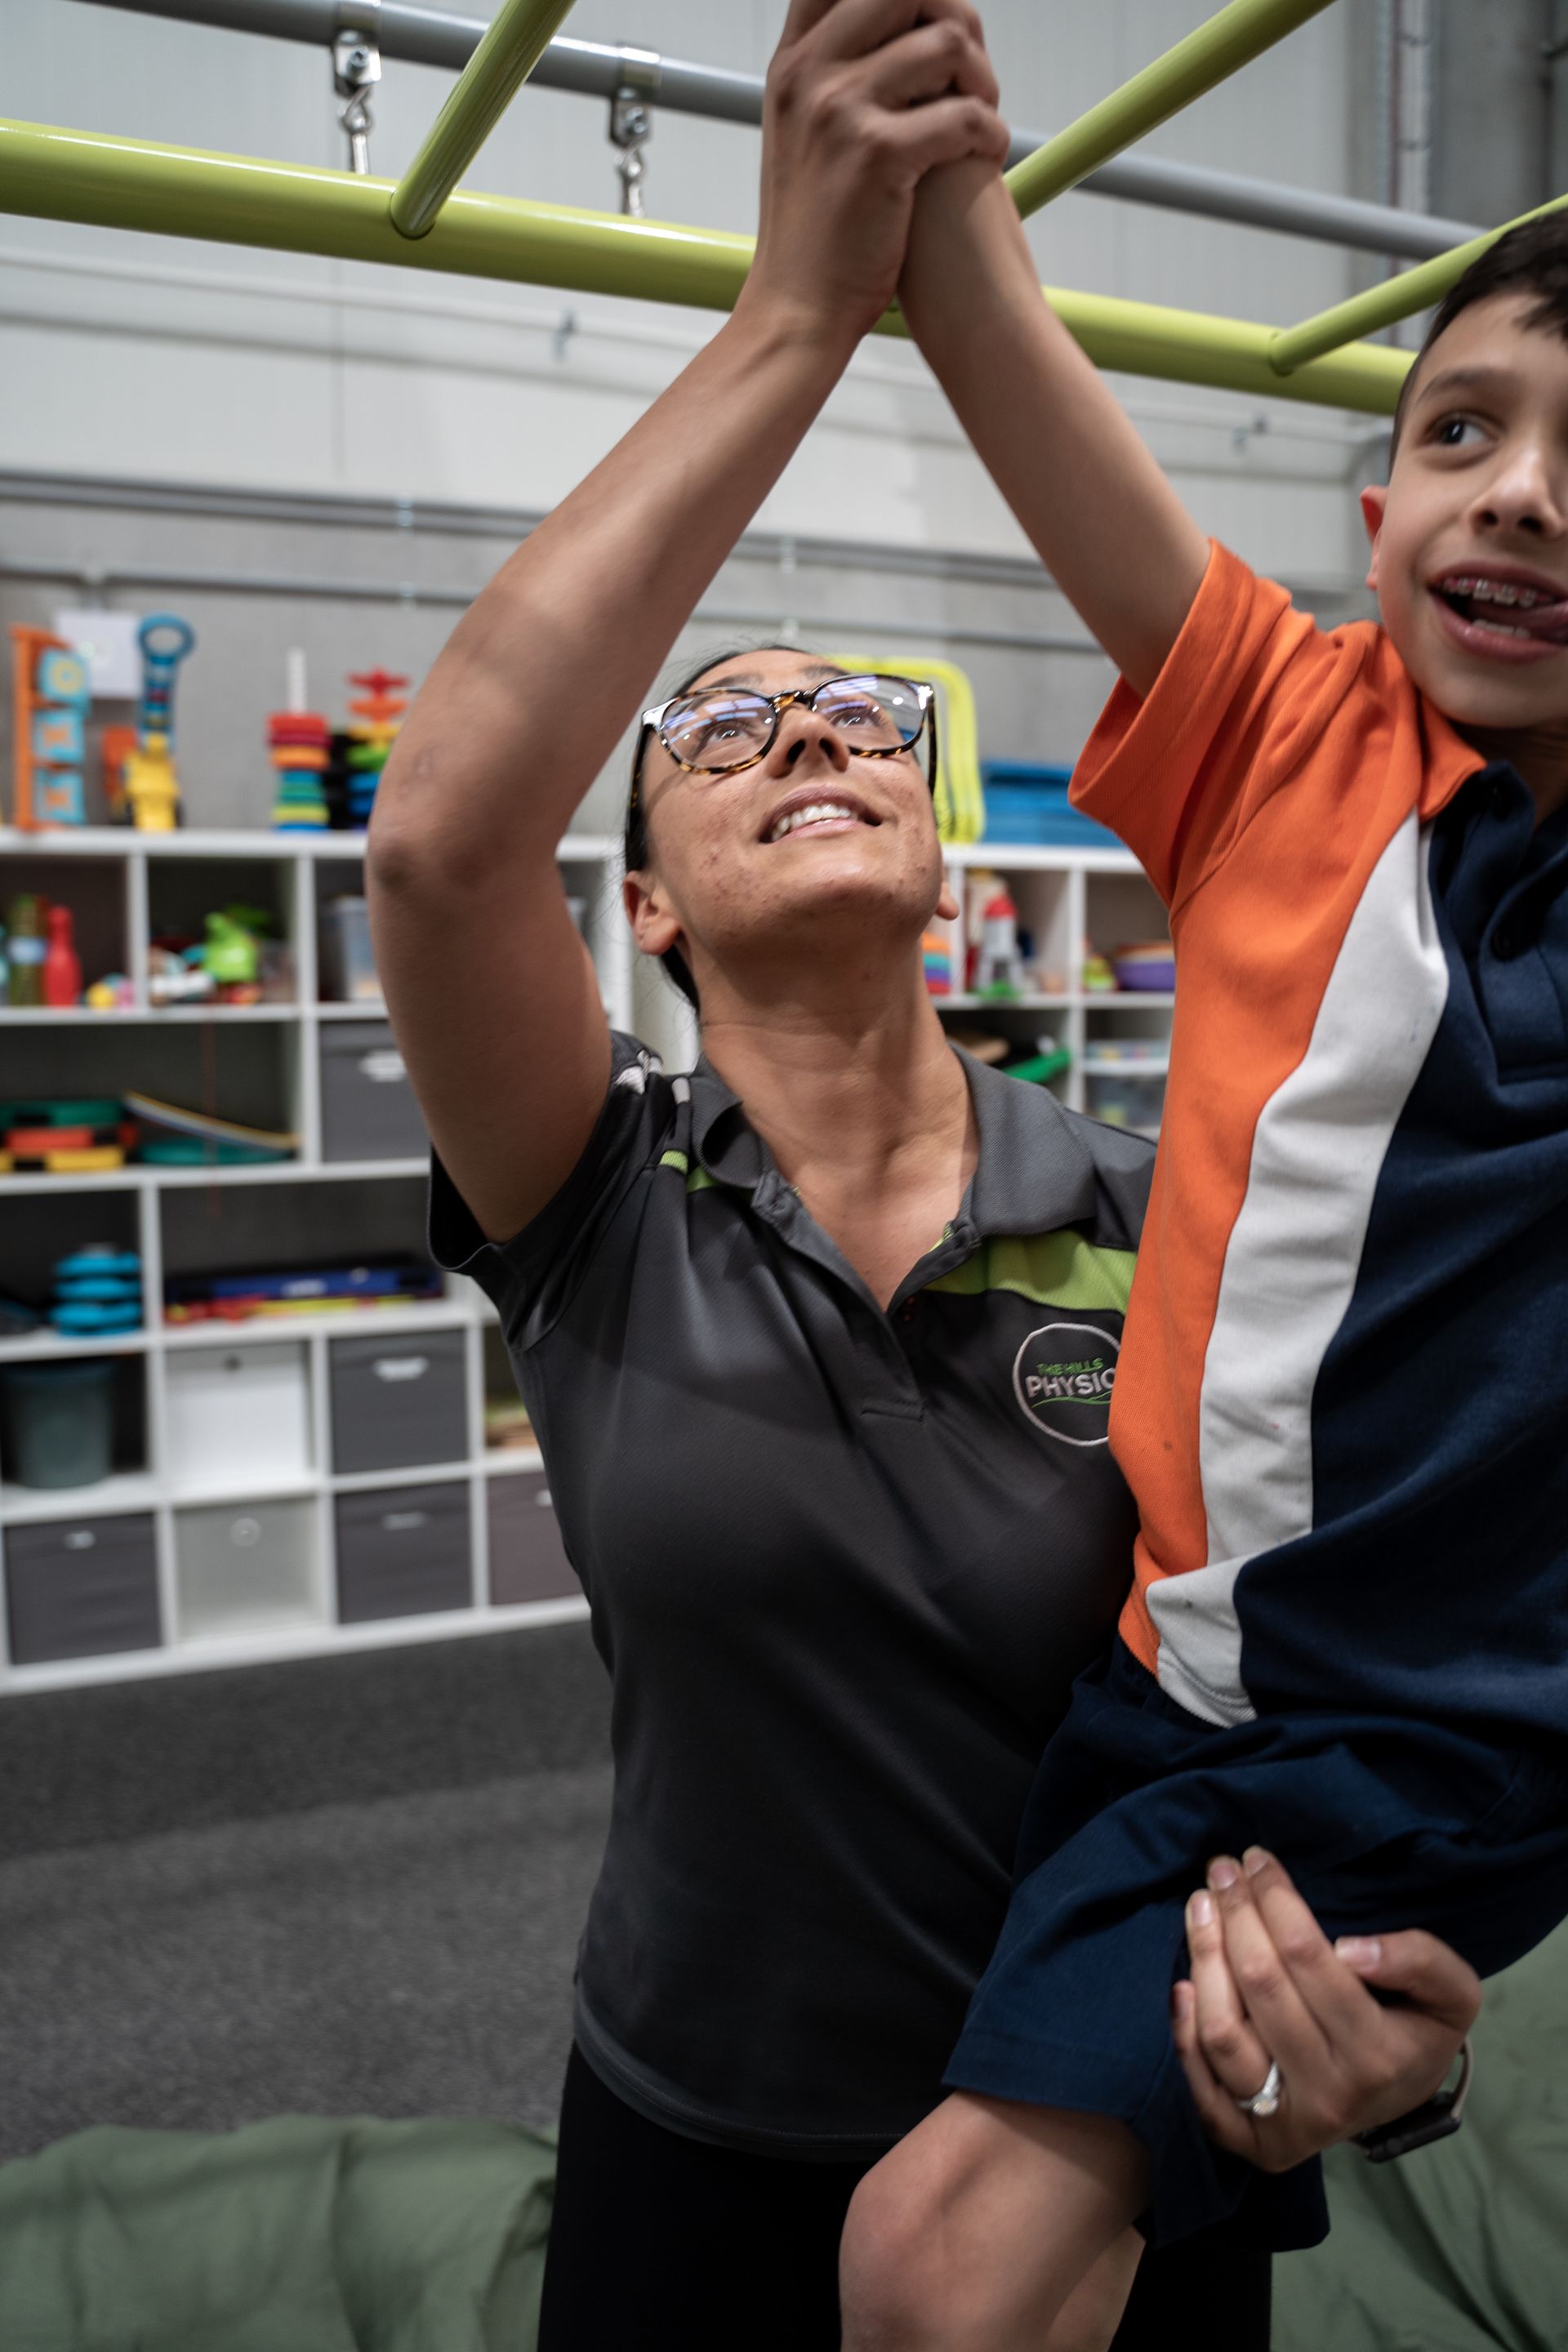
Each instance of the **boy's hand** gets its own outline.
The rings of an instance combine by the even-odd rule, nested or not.
[[[994,110],[997,92],[976,15],[964,0],[794,0],[767,79],[760,227],[756,257],[741,302],[750,308],[763,300],[787,313],[796,331],[852,346],[892,300],[903,260],[916,185],[931,168],[970,156],[1003,159],[1008,136]]]
[[[1174,1988],[1172,2031],[1205,2128],[1215,2142],[1269,2172],[1284,2171],[1331,2144],[1406,2114],[1433,2095],[1446,2078],[1482,2002],[1479,1979],[1458,1954],[1432,1936],[1415,1930],[1330,1944],[1278,1860],[1254,1847],[1240,1866],[1225,1857],[1211,1865],[1205,1919],[1202,1894],[1188,1905],[1187,1933],[1193,1979]],[[1235,2104],[1260,2089],[1273,2060],[1284,2078],[1281,2105],[1271,2117],[1253,2118]],[[1401,2006],[1385,2007],[1373,1997],[1371,1987],[1405,1996]]]
[[[1103,381],[1042,298],[1037,268],[1009,193],[988,156],[930,174],[918,190],[899,294],[903,316],[980,457],[1052,576],[1135,692],[1147,694],[1177,637],[1205,573],[1208,545]]]

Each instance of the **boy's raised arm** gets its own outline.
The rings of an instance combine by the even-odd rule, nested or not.
[[[909,325],[979,455],[1052,575],[1135,692],[1148,693],[1180,631],[1207,566],[1207,542],[1097,371],[1044,300],[1023,227],[997,169],[972,159],[928,176],[918,194],[899,299]]]

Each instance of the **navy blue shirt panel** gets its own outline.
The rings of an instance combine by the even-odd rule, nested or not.
[[[1447,1720],[1508,1739],[1568,1737],[1568,812],[1536,827],[1533,799],[1512,768],[1497,764],[1474,777],[1431,826],[1428,873],[1449,986],[1438,1029],[1382,1165],[1352,1305],[1323,1361],[1313,1401],[1314,1531],[1243,1569],[1244,1674],[1259,1707],[1312,1705],[1430,1714],[1435,1676]]]

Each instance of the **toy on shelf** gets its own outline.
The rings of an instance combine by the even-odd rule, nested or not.
[[[173,757],[174,687],[178,666],[195,646],[195,632],[186,622],[175,615],[159,614],[144,618],[137,633],[144,664],[135,746],[125,753],[121,765],[121,815],[142,831],[174,831],[178,822],[179,787]]]
[[[973,1058],[1003,1070],[1005,1075],[1028,1083],[1047,1084],[1065,1075],[1072,1066],[1073,1054],[1050,1034],[1041,1034],[1026,1045],[993,1032],[955,1026],[947,1032],[950,1042],[959,1046]]]
[[[134,1010],[136,1002],[134,983],[128,975],[111,972],[89,985],[83,993],[82,1002],[88,1008],[97,1011]]]
[[[1131,992],[1168,993],[1173,991],[1175,983],[1174,951],[1169,939],[1119,947],[1111,961],[1116,983],[1121,990]]]
[[[952,994],[952,984],[951,948],[947,934],[940,930],[928,930],[922,937],[922,956],[925,985],[928,992],[935,997]]]
[[[332,824],[363,831],[367,824],[381,776],[408,704],[401,690],[410,684],[409,677],[380,669],[349,675],[349,684],[362,692],[349,702],[350,720],[346,730],[335,734],[325,716],[307,709],[305,654],[296,647],[288,656],[287,708],[268,716],[269,759],[277,773],[272,822],[276,830],[320,831]]]
[[[321,715],[301,711],[269,714],[268,727],[271,762],[277,772],[272,822],[276,830],[325,830],[330,818],[321,779],[331,761],[331,733],[328,721]]]
[[[199,947],[181,951],[157,941],[149,946],[147,987],[150,1003],[157,1007],[211,1001],[215,994],[215,983],[200,960],[203,952]]]
[[[118,1097],[43,1098],[0,1100],[0,1170],[53,1173],[98,1173],[123,1167],[135,1132],[125,1121],[122,1106]]]
[[[1091,1039],[1085,1067],[1090,1075],[1147,1075],[1163,1076],[1167,1072],[1170,1055],[1169,1037],[1127,1038],[1110,1036]]]
[[[125,1107],[144,1128],[150,1127],[158,1132],[139,1137],[140,1158],[153,1164],[240,1164],[291,1159],[298,1148],[299,1137],[291,1132],[256,1129],[177,1106],[130,1090],[125,1097]]]
[[[349,683],[362,689],[360,697],[349,702],[351,715],[345,760],[348,772],[348,803],[351,827],[362,830],[367,827],[380,778],[409,704],[401,691],[410,684],[408,676],[388,673],[379,667],[368,673],[350,673]]]
[[[974,994],[991,998],[1013,998],[1022,993],[1022,963],[1018,945],[1016,908],[1005,884],[998,882],[984,903],[981,935],[973,985]]]
[[[205,916],[203,940],[194,941],[180,933],[164,936],[149,944],[148,996],[153,1006],[210,1003],[230,1006],[286,1000],[292,993],[292,969],[285,948],[263,937],[273,920],[266,909],[238,901]]]
[[[441,1276],[426,1258],[393,1255],[353,1265],[333,1265],[221,1275],[174,1276],[165,1283],[165,1319],[172,1324],[208,1321],[235,1321],[326,1312],[403,1307],[441,1297]]]
[[[1003,1066],[1006,1075],[1024,1082],[1046,1085],[1067,1073],[1072,1066],[1073,1054],[1052,1035],[1043,1034],[1036,1039],[1033,1052],[1026,1052],[1019,1059],[1006,1061]]]
[[[137,730],[132,725],[115,724],[104,727],[100,739],[100,772],[105,806],[110,824],[130,823],[130,812],[125,794],[125,766],[137,747]]]
[[[138,1329],[142,1324],[142,1311],[140,1255],[106,1243],[85,1244],[57,1264],[53,1270],[53,1293],[47,1318],[54,1329],[69,1336],[102,1335]]]
[[[47,952],[46,901],[35,893],[20,893],[11,899],[7,911],[7,972],[6,1003],[13,1007],[34,1008],[44,1004],[44,964]]]
[[[1117,992],[1117,980],[1109,959],[1095,950],[1086,940],[1082,968],[1082,989],[1089,994],[1111,993]]]
[[[275,830],[314,831],[325,829],[331,821],[323,781],[332,759],[331,725],[323,715],[308,710],[305,654],[301,648],[290,648],[286,657],[286,709],[268,714],[268,735],[270,761],[277,775],[272,818]]]
[[[86,724],[90,698],[87,665],[76,649],[48,630],[13,624],[14,792],[13,821],[19,829],[81,825],[86,818],[82,774]]]
[[[82,992],[82,967],[74,944],[73,919],[69,908],[51,901],[47,909],[47,941],[42,966],[43,1001],[47,1006],[58,1009],[75,1007]]]
[[[987,847],[1022,844],[1115,849],[1121,846],[1117,835],[1072,806],[1068,796],[1072,772],[1069,767],[1005,760],[983,763],[985,819],[984,844]]]
[[[258,976],[261,950],[257,909],[237,907],[209,912],[205,921],[205,938],[202,951],[205,967],[222,1002],[232,1003],[255,1003],[259,998]]]
[[[71,909],[37,893],[25,892],[13,897],[5,911],[5,929],[0,929],[0,1003],[16,1008],[71,1009],[83,1003],[94,1009],[132,1004],[135,998],[131,982],[120,975],[110,975],[84,992],[82,969],[74,937],[74,920]]]

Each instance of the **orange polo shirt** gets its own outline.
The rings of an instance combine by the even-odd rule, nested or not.
[[[1071,798],[1132,848],[1169,907],[1178,980],[1163,1127],[1115,1391],[1110,1442],[1141,1509],[1134,1589],[1121,1623],[1125,1641],[1173,1696],[1215,1720],[1239,1719],[1254,1711],[1242,1672],[1237,1579],[1247,1564],[1314,1529],[1312,1396],[1321,1365],[1363,1276],[1362,1247],[1383,1160],[1440,1021],[1448,984],[1426,877],[1431,822],[1482,763],[1416,689],[1387,634],[1370,623],[1325,631],[1217,543],[1181,635],[1146,698],[1119,683],[1079,762]]]

